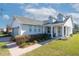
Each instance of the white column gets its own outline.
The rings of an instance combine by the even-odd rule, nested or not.
[[[56,35],[57,38],[58,36],[58,29],[59,28],[55,27]]]
[[[66,37],[67,35],[67,26],[66,28]]]
[[[64,26],[62,26],[62,39],[64,36]]]
[[[43,33],[45,33],[45,26],[43,26]]]
[[[69,37],[69,27],[67,27],[67,34]]]
[[[53,38],[53,26],[51,26],[51,38]]]

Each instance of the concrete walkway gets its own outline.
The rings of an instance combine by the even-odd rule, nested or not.
[[[7,46],[9,49],[10,53],[12,56],[16,56],[23,55],[25,53],[27,53],[34,50],[34,49],[38,48],[43,45],[46,44],[48,44],[49,41],[52,41],[50,40],[48,40],[46,41],[32,45],[28,47],[24,48],[19,48],[14,41],[13,43],[11,42],[10,44],[10,41],[7,45]]]
[[[15,42],[13,43],[8,43],[7,45],[9,49],[11,55],[14,56],[18,56],[31,51],[43,45],[39,44],[35,44],[26,48],[20,48],[17,46]]]
[[[20,47],[16,45],[16,42],[10,42],[10,39],[12,38],[8,37],[2,37],[4,38],[0,38],[0,41],[7,42],[7,46],[11,55],[11,56],[15,56],[24,55],[22,54],[27,53],[37,48],[38,48],[44,44],[47,44],[50,40],[39,43],[35,44],[25,48],[18,48]]]

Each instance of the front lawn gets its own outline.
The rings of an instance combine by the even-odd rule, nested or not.
[[[9,35],[7,34],[3,34],[5,33],[0,32],[0,37],[4,37]]]
[[[35,50],[25,54],[24,55],[28,56],[26,55],[33,56],[79,56],[79,34],[74,34],[76,35],[72,35],[74,36],[67,39],[69,40],[53,40],[47,44],[42,46],[42,47],[39,48]]]
[[[0,42],[0,56],[6,56],[10,55],[7,47],[6,46],[6,42]]]

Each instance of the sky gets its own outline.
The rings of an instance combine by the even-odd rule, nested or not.
[[[51,15],[55,17],[58,13],[62,13],[68,15],[72,15],[73,17],[74,22],[78,24],[79,20],[79,4],[75,4],[69,3],[71,4],[65,3],[0,3],[0,28],[5,28],[9,23],[10,25],[13,20],[13,16],[22,16],[29,17],[34,19],[44,21],[42,20],[47,20],[49,15]]]

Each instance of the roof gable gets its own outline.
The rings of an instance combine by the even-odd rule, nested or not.
[[[67,26],[68,26],[71,27],[69,26],[73,27],[73,21],[71,17],[70,17],[65,21],[64,25]]]

